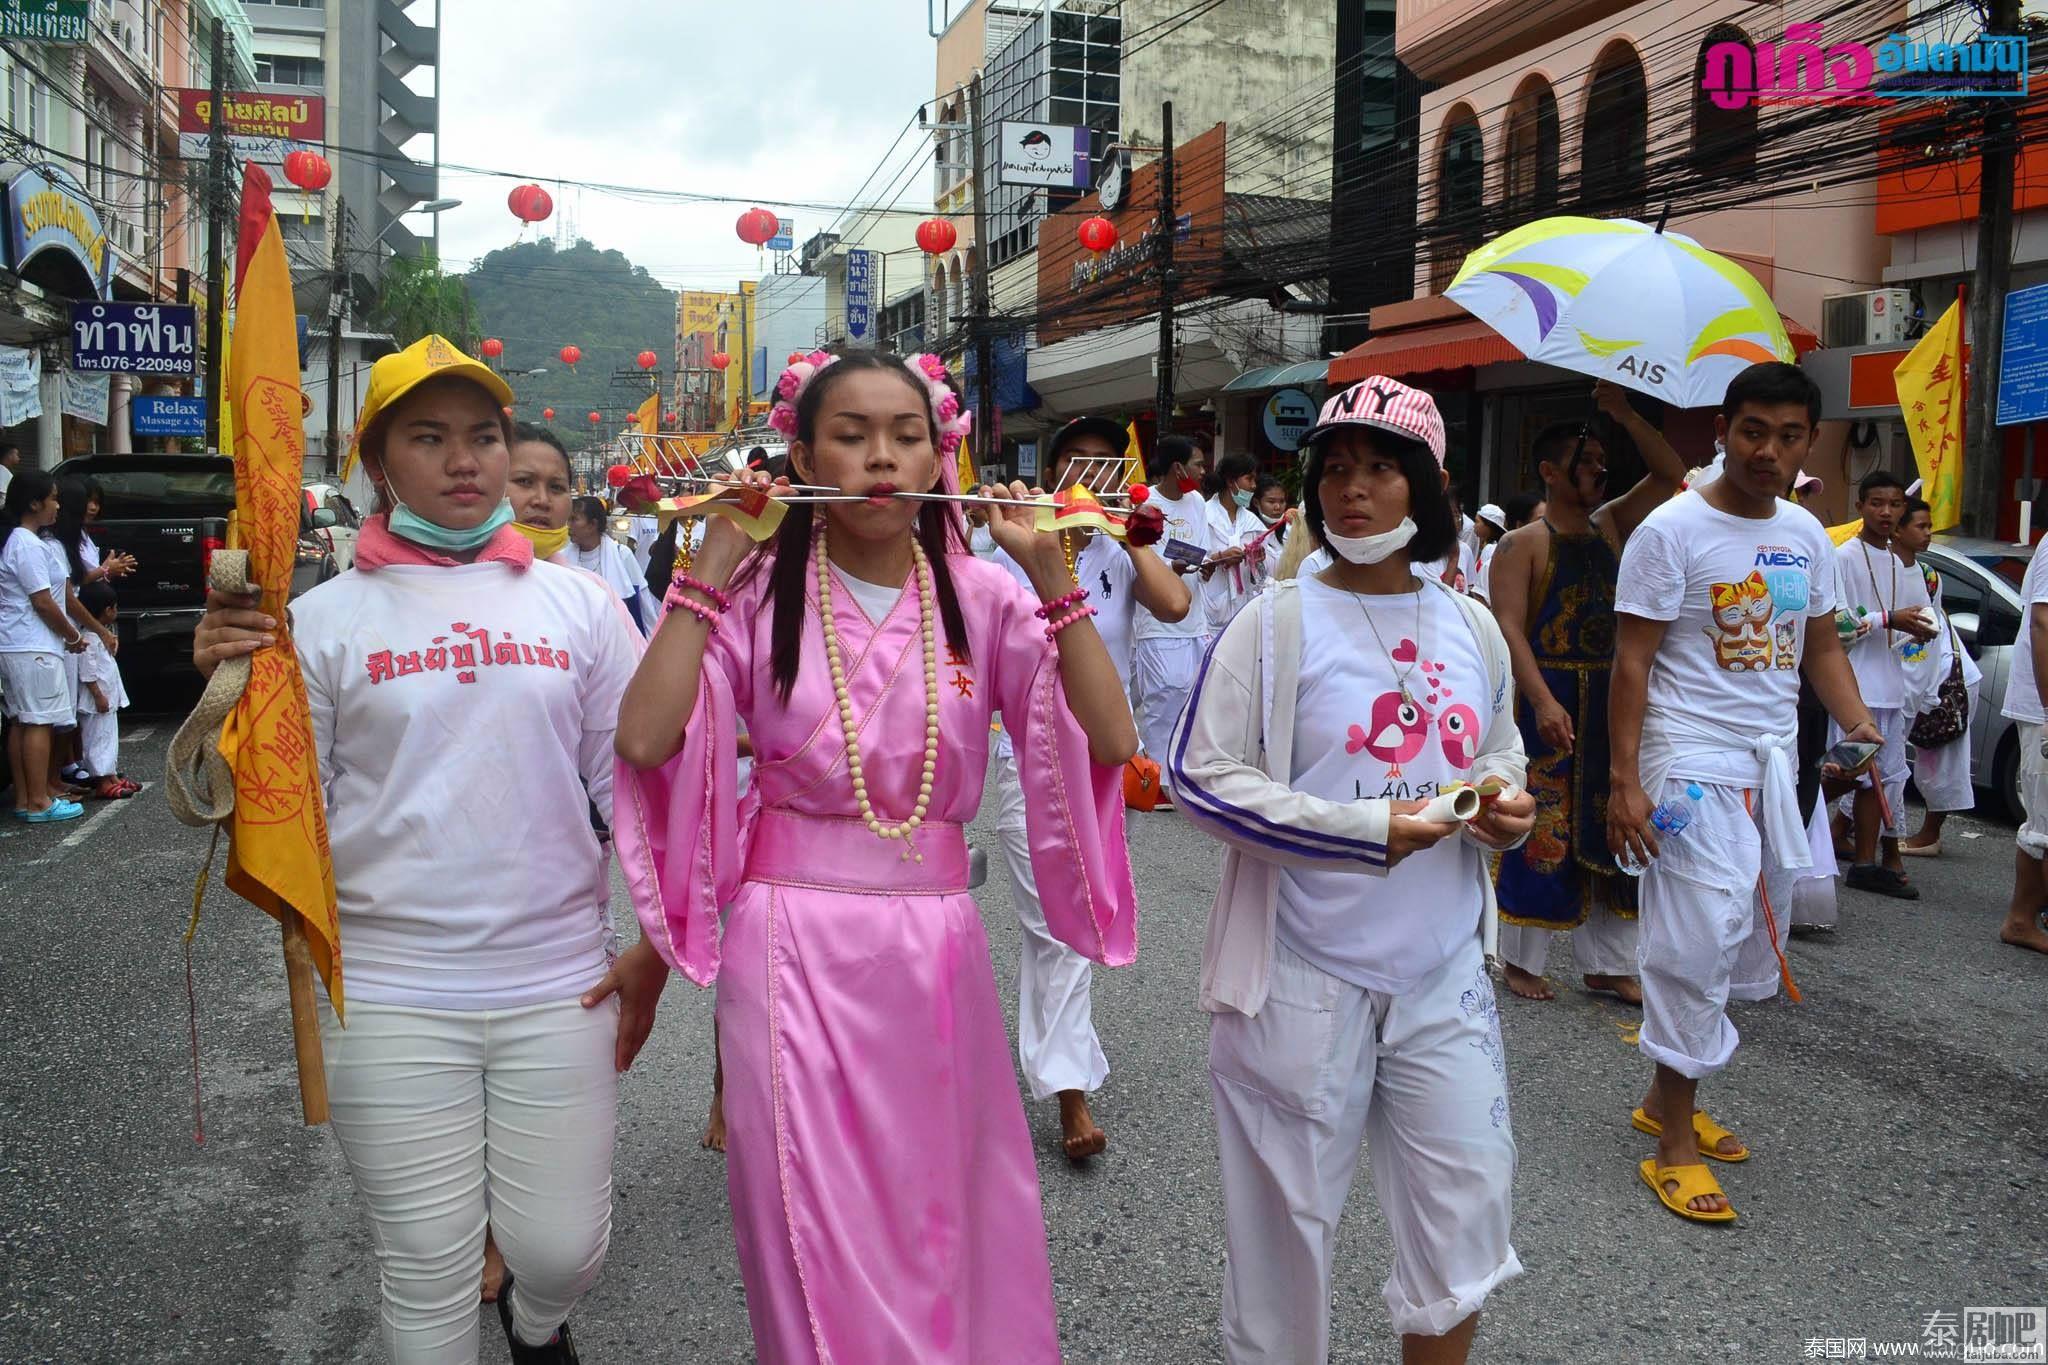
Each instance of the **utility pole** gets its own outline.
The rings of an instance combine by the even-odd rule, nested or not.
[[[991,457],[991,440],[996,427],[993,399],[992,368],[992,339],[990,335],[989,242],[983,126],[982,75],[977,71],[969,87],[971,170],[974,227],[973,316],[970,323],[977,364],[975,414],[972,430],[976,476],[986,479]]]
[[[1970,351],[1965,400],[1962,524],[1967,533],[1989,538],[1996,535],[2004,488],[2001,432],[1996,424],[1997,386],[2001,363],[2003,313],[2010,280],[2013,221],[2014,171],[2019,126],[2010,100],[1989,99],[1981,133],[1978,229],[1975,266],[1967,301]],[[2016,35],[2020,26],[2020,0],[1991,0],[1984,38]]]
[[[1159,168],[1160,217],[1157,234],[1160,292],[1155,433],[1155,447],[1171,429],[1175,391],[1174,358],[1175,341],[1174,300],[1175,287],[1174,258],[1177,221],[1175,208],[1173,106],[1169,100],[1162,103],[1161,137],[1163,150]]]
[[[208,263],[206,342],[207,366],[205,440],[206,450],[219,453],[223,391],[227,378],[222,358],[222,340],[226,298],[224,243],[230,166],[226,141],[224,111],[228,43],[224,23],[216,17],[211,42],[209,146],[207,179]]]
[[[751,423],[752,387],[751,379],[751,355],[752,351],[749,318],[751,299],[742,280],[739,284],[740,327],[742,343],[741,368],[741,418],[735,424],[735,431]]]
[[[341,462],[339,449],[341,414],[340,385],[342,336],[346,319],[350,274],[347,263],[348,218],[345,199],[337,195],[334,219],[333,255],[330,282],[327,375],[327,422],[324,455],[329,476],[339,478]]]

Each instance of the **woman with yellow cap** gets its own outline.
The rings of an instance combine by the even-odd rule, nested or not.
[[[375,1230],[385,1348],[401,1364],[477,1361],[477,1289],[488,1226],[510,1269],[497,1306],[516,1362],[575,1362],[567,1315],[596,1279],[608,1245],[617,1077],[645,1041],[667,969],[643,941],[620,955],[610,924],[607,861],[588,820],[589,802],[611,817],[613,735],[620,698],[637,662],[636,636],[620,605],[587,575],[538,559],[508,503],[511,392],[501,378],[437,336],[377,362],[357,429],[360,453],[380,507],[362,528],[355,567],[293,603],[293,641],[305,676],[330,826],[348,998],[347,1029],[323,1005],[322,1028],[333,1128]],[[195,638],[194,660],[203,673],[270,640],[276,625],[245,602],[215,595]]]

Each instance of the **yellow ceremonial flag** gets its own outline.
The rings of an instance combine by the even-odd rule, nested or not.
[[[1141,444],[1136,423],[1132,421],[1127,428],[1126,462],[1122,484],[1125,488],[1146,483],[1146,477]]]
[[[635,413],[634,429],[645,435],[656,435],[659,429],[659,394],[651,394],[640,406]]]
[[[1849,522],[1826,528],[1826,532],[1833,543],[1838,547],[1846,544],[1860,534],[1863,528],[1863,522],[1860,517]]]
[[[344,1009],[335,885],[306,689],[291,639],[286,603],[296,562],[305,440],[291,275],[265,172],[251,163],[246,172],[237,253],[237,305],[224,406],[234,413],[235,533],[249,556],[249,581],[261,591],[262,609],[280,622],[276,644],[252,655],[250,677],[240,700],[223,725],[218,749],[234,773],[236,790],[226,880],[230,889],[280,921],[302,920],[308,947],[337,1014]]]
[[[1934,532],[1954,527],[1960,520],[1962,447],[1963,363],[1961,348],[1961,300],[1956,300],[1896,367],[1894,375],[1896,390],[1923,483],[1922,495],[1930,505]]]
[[[971,492],[979,486],[976,481],[974,468],[967,440],[962,439],[957,450],[957,469],[958,487],[965,492]]]

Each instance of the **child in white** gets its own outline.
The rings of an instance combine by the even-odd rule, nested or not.
[[[1197,608],[1178,621],[1165,621],[1140,608],[1134,623],[1133,682],[1141,749],[1166,770],[1169,738],[1192,689],[1209,629],[1205,613]],[[1184,574],[1192,570],[1176,562],[1171,551],[1175,542],[1206,554],[1211,548],[1208,527],[1208,503],[1199,493],[1205,458],[1185,437],[1161,437],[1150,463],[1155,478],[1147,506],[1156,507],[1164,518],[1163,538],[1156,548],[1168,564]],[[1171,780],[1162,774],[1162,785],[1171,792]]]
[[[119,711],[130,703],[114,659],[99,636],[87,634],[85,651],[79,657],[79,687],[76,701],[80,734],[81,764],[100,796],[117,797],[134,794],[119,776]],[[89,583],[80,595],[81,604],[110,632],[119,614],[113,592],[104,582]]]
[[[1486,1296],[1522,1268],[1509,1240],[1514,1152],[1498,1013],[1486,964],[1497,928],[1487,853],[1520,840],[1533,819],[1504,638],[1484,607],[1442,586],[1409,552],[1436,558],[1456,545],[1441,480],[1442,422],[1426,394],[1377,379],[1334,397],[1307,436],[1309,525],[1344,555],[1324,576],[1277,580],[1242,610],[1215,643],[1173,743],[1174,780],[1181,812],[1227,846],[1202,967],[1201,1004],[1211,1013],[1210,1068],[1228,1235],[1222,1317],[1224,1357],[1234,1365],[1320,1365],[1328,1360],[1333,1247],[1363,1146],[1395,1246],[1384,1298],[1397,1333],[1430,1341],[1431,1360],[1464,1360]],[[1446,785],[1492,778],[1509,787],[1472,825],[1437,824],[1417,814]]]
[[[1919,557],[1932,538],[1932,517],[1930,505],[1918,497],[1908,499],[1894,544],[1909,568],[1920,574],[1925,583],[1936,634],[1927,647],[1927,661],[1920,667],[1916,695],[1909,700],[1908,736],[1921,729],[1919,717],[1940,708],[1942,689],[1951,677],[1959,674],[1965,697],[1961,732],[1945,742],[1927,745],[1911,744],[1911,762],[1914,784],[1927,810],[1926,822],[1912,839],[1900,843],[1900,853],[1909,856],[1939,856],[1946,814],[1974,809],[1975,793],[1972,779],[1973,719],[1980,695],[1982,672],[1950,621],[1941,600],[1941,580],[1932,564]]]

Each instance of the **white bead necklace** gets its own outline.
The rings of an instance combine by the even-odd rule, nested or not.
[[[912,538],[913,572],[917,586],[924,671],[926,727],[925,744],[917,798],[912,815],[899,825],[884,825],[868,800],[858,742],[858,727],[851,702],[833,612],[826,533],[821,526],[816,545],[819,606],[828,663],[841,724],[849,776],[863,824],[879,838],[905,840],[904,858],[923,862],[922,854],[915,849],[912,837],[923,822],[932,794],[940,734],[939,711],[939,686],[934,627],[935,603],[929,565],[921,544]]]

